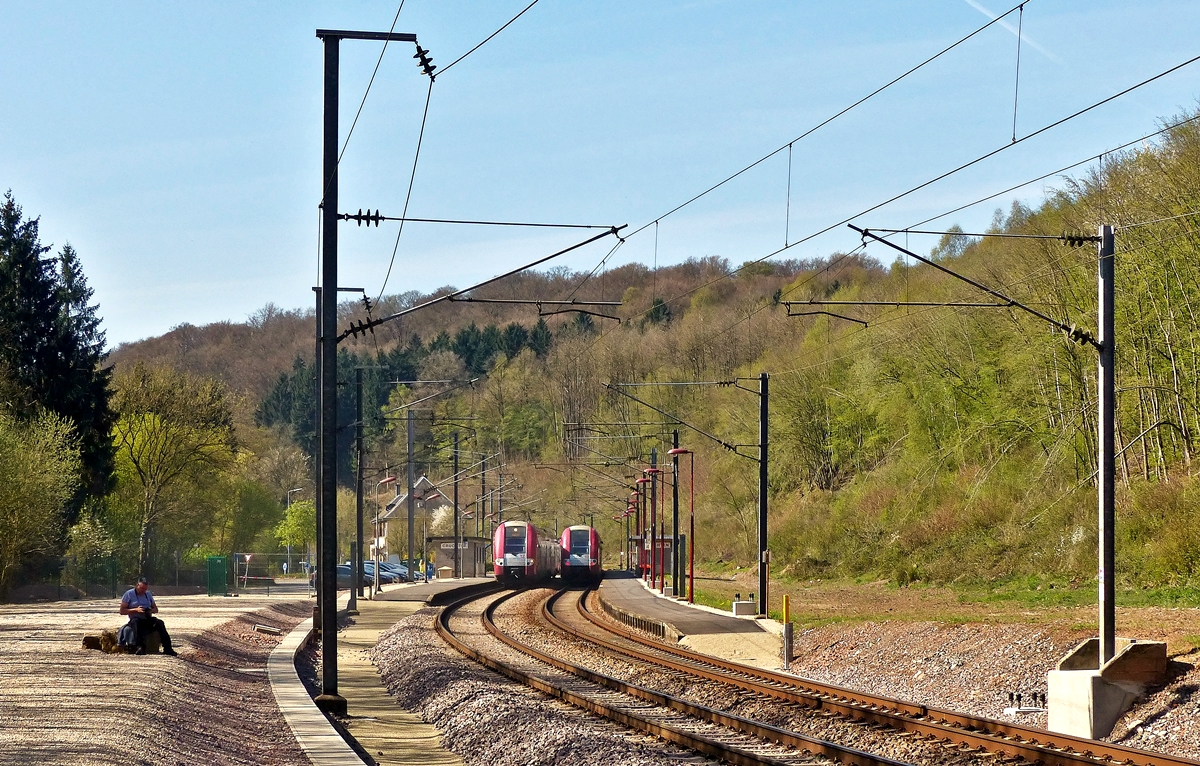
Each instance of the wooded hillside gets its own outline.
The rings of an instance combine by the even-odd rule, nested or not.
[[[953,303],[991,300],[967,284],[873,243],[863,251],[807,262],[767,262],[738,269],[714,256],[656,270],[634,264],[596,275],[578,292],[578,299],[623,301],[614,320],[582,314],[538,318],[531,307],[446,302],[342,345],[341,422],[353,422],[353,367],[364,366],[369,476],[377,477],[406,460],[402,424],[388,411],[445,387],[388,382],[421,379],[480,381],[421,405],[417,461],[435,482],[449,476],[446,452],[455,421],[463,439],[465,467],[484,455],[513,477],[503,502],[550,528],[593,514],[613,556],[619,548],[628,485],[653,448],[665,453],[673,427],[696,453],[697,559],[746,566],[754,560],[756,464],[604,386],[608,382],[729,381],[766,372],[771,375],[770,542],[777,573],[794,577],[882,575],[900,582],[992,579],[1028,575],[1084,581],[1095,574],[1096,353],[1043,322],[1014,308],[839,306],[828,315],[790,316],[783,302],[809,299]],[[1200,572],[1200,488],[1192,477],[1200,413],[1200,257],[1200,131],[1192,120],[1164,134],[1159,144],[1105,158],[1104,169],[1068,182],[1035,210],[1016,205],[994,217],[992,234],[1093,234],[1101,222],[1117,226],[1117,330],[1119,427],[1118,576],[1124,585],[1191,584]],[[262,440],[313,450],[312,312],[266,307],[248,322],[177,328],[163,337],[120,347],[111,358],[123,369],[140,360],[222,380],[240,397],[238,422],[255,425]],[[1054,239],[974,238],[949,234],[913,248],[1062,322],[1096,332],[1096,246],[1073,247]],[[637,388],[636,396],[731,445],[757,442],[757,397],[727,386]],[[555,270],[518,276],[474,293],[472,297],[564,299],[586,275]],[[409,293],[386,297],[371,313],[382,316],[431,297]],[[341,483],[353,480],[349,439],[340,446]],[[367,318],[362,304],[344,304],[342,324]],[[466,506],[480,492],[477,476],[462,485]]]

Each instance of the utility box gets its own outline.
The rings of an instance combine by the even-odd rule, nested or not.
[[[229,596],[228,583],[227,556],[208,556],[206,565],[207,583],[207,596]]]
[[[732,612],[734,616],[753,616],[757,614],[757,603],[754,601],[745,601],[740,600],[732,602]]]

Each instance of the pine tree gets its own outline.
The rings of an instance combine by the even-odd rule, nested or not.
[[[535,353],[537,357],[544,358],[549,351],[552,344],[553,338],[552,334],[544,318],[539,318],[538,322],[530,333],[528,341],[528,345]]]
[[[106,358],[104,334],[75,250],[66,244],[57,257],[47,256],[50,248],[40,243],[37,219],[25,219],[10,190],[0,205],[0,368],[7,378],[4,403],[18,418],[31,419],[42,409],[65,417],[74,428],[82,462],[82,480],[63,521],[72,524],[88,496],[102,495],[108,487],[114,463],[110,435],[114,420],[109,404],[110,370],[103,365]]]
[[[75,249],[67,242],[59,253],[59,303],[57,319],[59,358],[62,365],[60,383],[61,397],[57,405],[48,405],[75,423],[80,441],[81,458],[84,470],[82,491],[98,496],[107,491],[112,471],[114,452],[110,435],[116,418],[109,406],[111,368],[104,365],[106,359],[105,338],[96,306],[90,303],[93,293],[86,280]]]

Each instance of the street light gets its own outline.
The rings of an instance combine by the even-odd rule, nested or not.
[[[689,455],[689,486],[690,492],[689,515],[689,553],[688,562],[689,572],[688,603],[694,603],[694,559],[695,537],[694,514],[694,452],[684,448],[675,448],[668,451],[669,455],[676,456],[685,454]]]
[[[373,553],[373,574],[372,599],[379,590],[380,586],[380,579],[379,575],[380,567],[379,555],[380,541],[380,521],[381,511],[379,501],[379,488],[384,485],[392,484],[396,481],[396,477],[390,476],[378,481],[375,492],[376,498],[376,512],[374,524],[374,543],[372,547]]]
[[[428,535],[429,507],[429,502],[439,498],[446,499],[444,494],[436,490],[426,495],[422,498],[422,506],[424,511],[423,518],[423,541],[422,546],[423,560],[422,564],[423,572],[427,583],[429,578],[428,571],[430,564],[429,540]]]
[[[304,488],[295,488],[293,489],[287,490],[286,497],[286,511],[290,511],[290,498],[293,493],[303,491]],[[291,570],[290,563],[291,548],[290,537],[287,546],[287,558],[285,566],[285,576]]]
[[[639,500],[638,526],[639,534],[639,549],[638,556],[639,576],[644,579],[650,570],[644,560],[644,554],[646,547],[647,525],[647,493],[644,486],[638,486]],[[644,476],[636,480],[636,484],[641,485],[649,484],[651,480]]]
[[[659,587],[661,593],[665,588],[665,575],[663,564],[663,542],[660,528],[663,524],[663,520],[658,513],[659,499],[655,489],[662,490],[662,482],[657,478],[664,471],[656,467],[644,468],[642,473],[649,474],[651,481],[651,491],[650,495],[651,511],[651,588]],[[662,581],[661,587],[659,584],[660,576]]]

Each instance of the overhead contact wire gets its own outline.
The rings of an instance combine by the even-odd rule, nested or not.
[[[1186,124],[1200,120],[1200,114],[1179,121],[1109,150],[1016,185],[916,223],[912,226],[919,226],[989,200],[1028,185],[1103,157],[1110,153],[1128,148],[1151,138],[1157,137]],[[705,287],[739,272],[747,267],[769,259],[794,246],[805,242],[853,220],[853,216],[817,232],[730,271],[720,277],[683,292],[667,301],[670,304]],[[1041,129],[1037,133],[1047,130],[1126,93],[1196,61],[1200,57],[1196,57],[1078,112]],[[959,168],[901,194],[860,214],[872,211],[962,169]],[[752,310],[747,316],[737,320],[710,337],[715,338],[740,324],[751,316],[763,310],[766,305]],[[845,258],[857,251],[857,248],[831,261],[822,271],[826,271]],[[783,292],[781,297],[791,294],[817,276],[814,275],[807,280]],[[1014,145],[1010,143],[964,166],[966,167]],[[609,330],[601,335],[598,341],[613,330]],[[1021,139],[1032,137],[1036,133]]]
[[[473,53],[499,34],[502,31],[517,20],[536,4],[539,0],[534,0],[521,11],[489,36],[445,67],[440,74],[444,74],[455,65]]]
[[[386,51],[390,40],[385,39],[379,56],[353,121],[338,156],[335,168],[340,167],[340,163],[356,126]],[[405,0],[401,0],[389,31],[389,35],[393,33],[404,4]],[[323,205],[329,186],[322,190],[321,201]],[[336,175],[331,177],[330,184]]]
[[[675,213],[750,170],[797,142],[803,139],[864,103],[955,48],[997,23],[1026,3],[1022,3],[988,22],[915,66],[814,126],[792,140],[665,213],[635,230],[629,236],[636,235],[653,224]]]
[[[431,75],[427,94],[420,129],[404,206],[398,230],[386,275],[376,300],[381,299],[390,278],[399,244],[401,238],[414,184],[428,113],[434,80]]]

